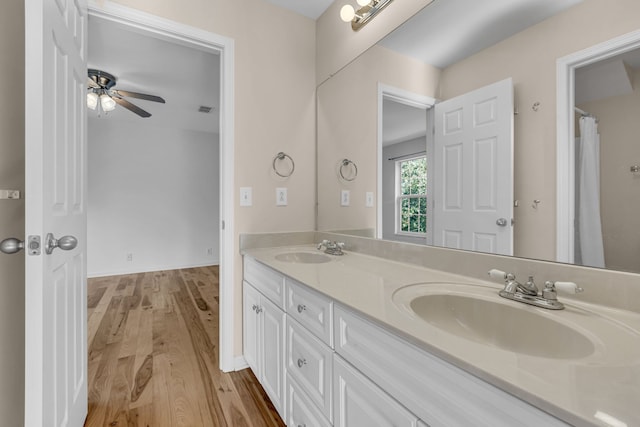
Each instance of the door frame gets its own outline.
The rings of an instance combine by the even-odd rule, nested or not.
[[[640,48],[640,29],[611,39],[558,59],[556,64],[557,88],[557,109],[556,114],[557,120],[556,152],[557,157],[556,172],[556,191],[557,195],[556,220],[556,261],[566,263],[574,263],[575,251],[574,245],[575,241],[575,144],[575,69],[604,60],[631,50]]]
[[[418,94],[386,84],[378,83],[377,94],[377,174],[376,195],[376,229],[375,234],[376,238],[381,239],[383,235],[383,203],[382,196],[383,184],[382,179],[383,157],[383,99],[390,99],[396,102],[409,106],[425,110],[426,111],[433,107],[437,101],[436,99],[428,96]],[[427,145],[425,148],[427,153],[432,152],[432,147],[428,146],[433,143],[433,123],[427,115]],[[428,178],[427,183],[431,182]]]
[[[234,306],[234,253],[235,249],[234,238],[234,141],[234,40],[223,36],[113,3],[90,0],[88,5],[89,9],[89,16],[127,26],[139,32],[146,33],[168,41],[212,52],[220,55],[220,87],[221,91],[220,126],[220,154],[219,158],[220,178],[220,257],[219,346],[220,369],[226,373],[244,366],[243,360],[235,360],[234,353]]]

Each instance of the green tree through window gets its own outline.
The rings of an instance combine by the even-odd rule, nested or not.
[[[427,168],[426,157],[420,157],[411,159],[399,161],[395,164],[398,170],[397,176],[399,179],[397,193],[397,204],[398,214],[396,217],[399,221],[399,231],[403,233],[408,233],[425,234],[427,231],[427,196],[426,192],[427,182]]]

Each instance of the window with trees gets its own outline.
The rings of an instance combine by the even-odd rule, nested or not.
[[[425,235],[427,231],[427,196],[426,192],[427,184],[427,162],[425,156],[396,161],[396,176],[397,188],[396,192],[397,210],[396,220],[398,233],[402,234]]]

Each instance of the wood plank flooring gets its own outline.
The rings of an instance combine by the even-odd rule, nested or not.
[[[218,367],[218,266],[89,279],[88,284],[88,333],[89,411],[85,426],[197,427],[202,426],[285,426],[250,369],[231,373],[222,373]]]

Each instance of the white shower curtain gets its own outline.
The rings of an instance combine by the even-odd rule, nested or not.
[[[577,197],[578,203],[577,210],[578,228],[581,259],[581,265],[604,268],[605,264],[600,211],[600,151],[599,147],[600,139],[597,129],[597,123],[594,117],[583,116],[580,120],[580,141],[577,146],[578,154],[577,172],[578,178],[577,188],[579,193]]]

